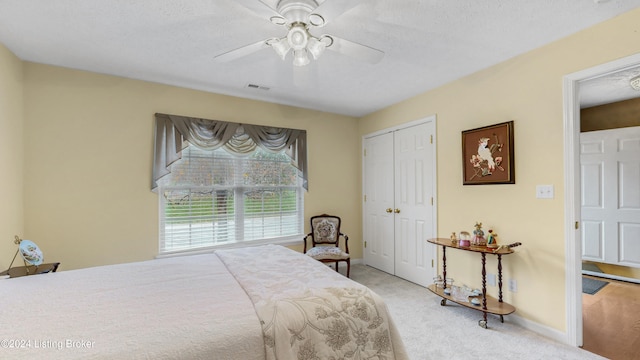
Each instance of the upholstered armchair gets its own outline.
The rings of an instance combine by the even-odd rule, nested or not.
[[[304,253],[309,256],[319,261],[326,263],[335,263],[335,268],[337,272],[339,262],[346,262],[347,266],[347,270],[346,274],[349,278],[350,270],[350,258],[348,246],[348,236],[340,232],[341,221],[340,217],[326,214],[311,217],[310,221],[311,225],[311,232],[304,237]],[[344,251],[340,246],[340,237],[344,237]],[[308,240],[310,239],[310,247],[307,251]]]

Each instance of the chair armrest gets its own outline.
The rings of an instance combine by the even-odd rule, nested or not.
[[[307,251],[307,238],[313,235],[311,234],[313,233],[308,233],[308,234],[304,236],[303,241],[304,246],[303,251],[303,253],[306,253]]]
[[[339,236],[343,236],[343,237],[345,240],[345,252],[348,253],[349,253],[348,243],[348,239],[349,239],[347,235],[343,233],[340,233]]]

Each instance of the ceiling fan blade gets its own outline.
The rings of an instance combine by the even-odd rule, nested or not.
[[[359,60],[373,64],[377,63],[383,58],[385,54],[383,51],[364,45],[340,38],[332,35],[328,35],[333,39],[333,42],[327,49],[355,58]]]
[[[362,1],[358,0],[326,0],[321,4],[314,10],[310,16],[311,21],[312,25],[323,26],[330,21],[332,21],[339,16],[354,7],[362,3]],[[321,22],[317,21],[313,21],[314,17],[320,16],[320,17],[325,20]]]
[[[262,49],[268,47],[265,40],[263,40],[258,42],[241,47],[218,55],[213,58],[216,62],[226,62],[230,61],[249,55]]]
[[[283,18],[281,17],[283,16],[279,14],[276,9],[272,8],[268,3],[262,0],[245,0],[241,1],[237,1],[237,3],[250,10],[257,15],[264,19],[268,20],[273,17]]]

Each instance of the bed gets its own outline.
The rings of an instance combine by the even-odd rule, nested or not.
[[[160,259],[0,280],[2,299],[0,306],[0,359],[36,358],[57,359],[256,359],[408,359],[402,342],[383,300],[369,289],[337,273],[325,265],[290,249],[273,244],[239,249],[218,250],[213,253]]]

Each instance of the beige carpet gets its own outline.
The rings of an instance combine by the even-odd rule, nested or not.
[[[422,287],[364,265],[353,265],[351,271],[351,278],[369,287],[384,299],[404,340],[406,349],[413,360],[434,359],[489,359],[493,360],[510,359],[572,359],[579,360],[604,358],[581,349],[560,343],[542,336],[509,322],[509,316],[505,316],[505,323],[500,323],[499,317],[489,315],[488,322],[489,329],[484,329],[477,325],[483,313],[452,304],[441,306],[439,297]]]

